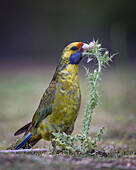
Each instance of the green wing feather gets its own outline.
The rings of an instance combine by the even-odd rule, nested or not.
[[[53,105],[55,96],[56,88],[56,84],[57,84],[56,80],[52,80],[49,86],[46,90],[42,97],[39,105],[33,117],[32,121],[32,125],[33,127],[37,127],[42,120],[46,118],[46,117],[52,113]]]

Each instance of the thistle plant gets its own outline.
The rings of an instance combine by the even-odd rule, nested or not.
[[[106,49],[101,47],[101,44],[98,43],[98,41],[94,41],[94,40],[88,44],[84,43],[83,48],[84,50],[83,55],[88,57],[87,62],[89,63],[91,60],[96,59],[97,63],[97,67],[92,73],[85,67],[86,74],[89,81],[90,87],[90,98],[86,107],[85,113],[83,121],[83,129],[81,132],[81,134],[77,134],[75,137],[68,135],[65,133],[54,133],[52,134],[56,137],[53,140],[63,153],[69,154],[85,154],[91,152],[91,150],[97,147],[97,142],[101,140],[101,136],[103,133],[104,127],[100,128],[100,129],[97,135],[92,139],[88,136],[90,128],[92,117],[93,112],[94,114],[94,110],[98,104],[99,100],[98,92],[97,91],[98,81],[100,80],[100,76],[102,71],[102,68],[106,66],[112,59],[115,54],[113,55],[109,55],[109,53]]]

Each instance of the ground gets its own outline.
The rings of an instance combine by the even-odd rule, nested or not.
[[[98,87],[101,102],[95,111],[90,129],[90,136],[94,137],[101,127],[105,125],[105,130],[101,140],[96,151],[102,151],[108,153],[107,158],[100,154],[96,155],[92,155],[75,158],[62,155],[54,156],[49,154],[48,152],[16,154],[4,154],[0,153],[0,169],[17,169],[21,168],[26,169],[35,169],[39,168],[44,169],[91,169],[100,169],[104,168],[108,169],[136,169],[136,102],[136,81],[134,78],[134,72],[129,69],[109,68],[109,67],[103,72],[102,81],[99,82],[99,89]],[[32,116],[38,105],[40,98],[47,87],[55,70],[54,66],[27,67],[19,67],[4,69],[4,66],[0,71],[0,126],[1,124],[0,133],[0,149],[4,149],[7,147],[16,139],[13,135],[16,130],[31,120]],[[82,129],[82,124],[84,109],[89,98],[88,94],[89,88],[86,87],[89,85],[86,81],[84,68],[80,66],[80,80],[82,96],[82,103],[79,115],[74,129],[73,135],[79,133]],[[42,140],[33,148],[48,148],[50,142]]]
[[[84,158],[74,158],[63,156],[47,156],[43,154],[44,155],[40,156],[32,154],[33,155],[0,155],[0,164],[3,170],[4,169],[17,169],[22,168],[27,170],[28,169],[63,169],[67,170],[76,169],[80,170],[85,169],[124,169],[136,169],[136,156],[132,156],[131,158],[126,157],[122,158],[115,159],[115,158],[110,159],[104,158],[92,158],[88,157]]]

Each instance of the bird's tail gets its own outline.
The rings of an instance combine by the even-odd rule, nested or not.
[[[14,143],[8,148],[6,149],[10,150],[8,149],[13,150],[17,150],[23,148],[21,149],[26,149],[30,148],[36,144],[41,138],[41,136],[36,134],[34,136],[33,134],[29,132],[29,133],[21,138],[22,139],[16,140],[18,141]]]

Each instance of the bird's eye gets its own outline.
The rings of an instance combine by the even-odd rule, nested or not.
[[[78,47],[73,46],[70,50],[74,51],[78,50]]]

